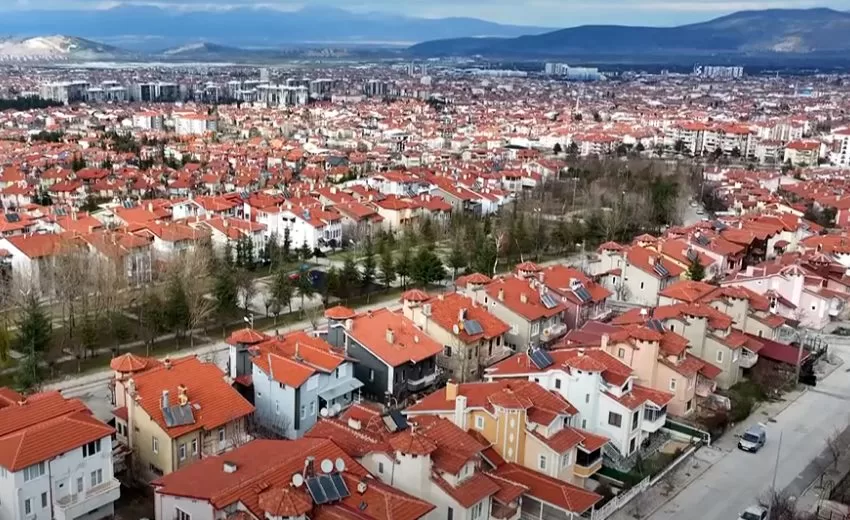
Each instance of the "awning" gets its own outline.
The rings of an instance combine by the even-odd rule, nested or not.
[[[344,381],[337,385],[319,392],[319,397],[325,401],[328,402],[341,396],[347,393],[358,389],[363,386],[362,382],[353,378]]]

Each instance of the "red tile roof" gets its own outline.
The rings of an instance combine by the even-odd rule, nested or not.
[[[479,305],[472,299],[459,293],[451,293],[444,296],[437,297],[430,300],[432,320],[443,329],[454,334],[465,343],[477,342],[481,339],[490,339],[498,337],[510,331],[510,326],[490,313],[485,306]],[[465,323],[468,319],[475,321],[481,326],[482,332],[471,335],[465,328]],[[458,327],[458,332],[454,333],[454,326]]]
[[[575,514],[581,514],[588,510],[601,500],[601,496],[538,472],[513,463],[507,463],[495,469],[493,473],[497,476],[512,482],[528,487],[527,495],[550,505]]]
[[[419,362],[435,355],[442,351],[442,346],[424,333],[409,319],[388,309],[358,315],[352,320],[351,330],[347,331],[349,335],[373,354],[391,366],[398,366],[408,362]]]

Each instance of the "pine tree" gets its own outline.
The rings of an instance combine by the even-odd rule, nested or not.
[[[299,251],[299,255],[302,261],[306,261],[313,257],[313,251],[308,245],[306,240],[302,245]]]
[[[12,345],[12,337],[8,329],[5,324],[0,325],[0,367],[7,363],[9,359],[9,355]]]
[[[214,275],[213,296],[216,302],[216,311],[220,318],[226,318],[233,315],[238,307],[238,295],[235,281],[232,269],[225,266],[220,266],[216,271]]]
[[[493,276],[495,263],[498,255],[494,241],[488,236],[482,234],[477,237],[474,247],[473,257],[471,263],[471,267],[473,271],[489,276]]]
[[[460,236],[457,236],[452,244],[452,248],[449,255],[448,264],[453,269],[453,274],[452,279],[456,279],[459,270],[467,266],[467,257]]]
[[[301,273],[296,282],[295,289],[301,300],[301,304],[302,312],[306,312],[306,299],[311,297],[316,294],[316,290],[310,279],[309,272],[306,271]]]
[[[287,306],[291,313],[292,307],[292,300],[294,289],[288,274],[284,269],[279,269],[275,274],[270,290],[273,302],[280,312]]]
[[[37,389],[44,379],[42,367],[42,354],[31,345],[22,350],[24,354],[18,365],[18,369],[15,375],[16,385],[19,391],[27,393]]]
[[[15,344],[17,350],[25,352],[29,349],[33,349],[38,353],[43,353],[48,350],[51,339],[52,324],[49,318],[37,296],[31,294],[26,297],[24,305],[17,323],[18,332]]]
[[[244,260],[243,267],[253,270],[255,266],[255,253],[253,239],[249,236],[243,236],[243,254]]]
[[[328,271],[326,275],[325,294],[326,301],[329,296],[341,297],[340,292],[342,284],[340,271],[333,265]]]
[[[422,246],[413,261],[411,276],[414,281],[420,286],[424,287],[442,280],[446,278],[446,272],[442,262],[436,254],[426,246]]]
[[[269,270],[273,271],[280,261],[280,245],[278,242],[278,238],[277,233],[271,233],[266,242],[263,254],[263,259],[269,266]]]
[[[704,266],[697,259],[691,261],[687,271],[687,275],[690,280],[697,281],[702,281],[706,275],[706,271]]]
[[[340,274],[340,297],[347,298],[351,296],[354,288],[361,286],[360,273],[353,258],[349,255],[347,255],[344,260],[343,268]]]
[[[413,256],[411,247],[408,240],[404,240],[400,252],[399,257],[396,262],[395,268],[397,274],[401,280],[402,287],[406,289],[409,276],[410,278],[413,261]]]
[[[291,248],[292,244],[290,234],[290,230],[287,228],[284,233],[284,239],[281,250],[282,257],[285,262],[290,260],[292,251],[291,252]]]
[[[374,247],[371,237],[367,237],[364,248],[364,255],[361,261],[362,273],[360,279],[361,286],[367,291],[369,287],[373,282],[376,274],[376,263]]]
[[[168,328],[173,331],[179,336],[187,330],[190,317],[190,313],[187,294],[178,276],[172,275],[169,280],[166,289],[166,300],[164,303],[164,320]]]
[[[381,282],[388,291],[396,278],[396,267],[394,261],[392,250],[388,248],[385,248],[380,255],[380,267],[381,277],[380,275]]]

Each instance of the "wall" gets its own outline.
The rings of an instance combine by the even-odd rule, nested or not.
[[[624,272],[623,282],[628,290],[626,301],[637,303],[648,306],[655,306],[658,302],[658,294],[661,289],[661,284],[660,280],[636,267],[628,265]]]
[[[131,415],[134,423],[131,427],[135,429],[133,433],[134,445],[134,456],[138,457],[140,462],[139,466],[141,470],[150,476],[154,476],[149,469],[150,464],[154,465],[165,474],[170,473],[172,469],[173,456],[172,452],[173,448],[171,439],[150,417],[141,406],[135,404],[135,412]],[[154,453],[152,449],[152,435],[158,439],[158,453]]]
[[[3,520],[10,519],[15,519],[19,517],[18,509],[18,505],[15,499],[16,493],[16,487],[15,482],[16,478],[15,474],[0,466],[0,516]]]
[[[204,501],[155,493],[155,516],[156,520],[175,520],[177,508],[189,514],[193,520],[213,520],[215,512],[214,509],[210,503]]]
[[[390,391],[389,380],[391,371],[390,367],[349,336],[347,339],[346,354],[358,361],[354,366],[354,376],[364,384],[364,391],[372,395],[377,399],[382,401],[386,399],[387,395]]]

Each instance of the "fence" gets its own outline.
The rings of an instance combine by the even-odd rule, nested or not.
[[[663,428],[665,430],[675,434],[683,435],[709,445],[711,444],[711,437],[710,433],[687,424],[672,420],[668,417]]]

